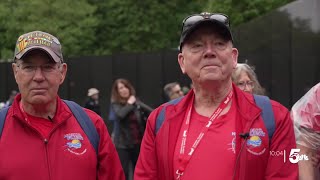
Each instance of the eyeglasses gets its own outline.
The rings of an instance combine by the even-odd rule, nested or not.
[[[246,86],[251,89],[255,88],[254,87],[254,82],[252,81],[247,81],[245,82],[238,82],[237,85],[241,90],[244,90]]]
[[[25,74],[32,75],[35,73],[38,68],[40,68],[43,73],[51,73],[55,71],[60,67],[60,63],[59,62],[57,66],[57,64],[49,63],[50,64],[38,65],[40,66],[28,64],[17,64],[17,68],[18,66]]]
[[[230,25],[229,19],[227,15],[218,13],[213,13],[203,12],[205,13],[197,14],[196,14],[189,16],[183,20],[183,29],[186,26],[191,26],[200,21],[206,19],[210,19],[218,21],[229,27]]]

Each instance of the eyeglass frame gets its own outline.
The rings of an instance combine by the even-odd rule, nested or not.
[[[247,81],[243,82],[238,82],[236,83],[237,87],[238,87],[242,90],[244,90],[246,86],[247,86],[252,89],[254,89],[255,85],[254,87],[254,81]]]
[[[55,63],[48,63],[40,65],[30,65],[30,64],[23,68],[23,63],[20,63],[16,62],[13,64],[17,64],[16,65],[20,70],[29,75],[34,75],[38,68],[40,68],[41,72],[47,74],[47,73],[51,73],[57,70],[61,67],[62,63],[61,62]],[[49,67],[51,68],[46,70],[45,66]],[[32,67],[28,70],[26,69],[24,69],[28,67]]]

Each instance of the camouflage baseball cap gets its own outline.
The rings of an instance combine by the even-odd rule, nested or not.
[[[32,50],[39,49],[44,51],[50,55],[55,62],[63,62],[63,58],[61,49],[61,45],[58,39],[52,35],[48,33],[39,31],[34,31],[22,35],[18,38],[15,49],[14,60],[16,59],[20,59],[25,55]]]

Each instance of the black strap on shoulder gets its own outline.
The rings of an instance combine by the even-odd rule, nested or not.
[[[95,150],[97,155],[98,155],[98,150],[100,139],[99,135],[93,123],[87,114],[80,105],[72,101],[64,100],[64,101],[68,106],[77,120],[81,127],[84,131]]]
[[[269,98],[267,96],[255,95],[254,94],[254,98],[256,103],[262,110],[262,116],[263,120],[268,132],[269,139],[269,143],[270,143],[272,138],[275,131],[275,123],[274,114],[272,108],[271,102]]]
[[[162,125],[165,118],[166,108],[169,105],[174,105],[180,102],[182,98],[182,97],[175,99],[170,101],[166,103],[160,111],[156,119],[156,124],[155,133],[156,135]]]
[[[7,113],[10,107],[11,106],[9,106],[2,108],[0,111],[0,138],[3,130],[3,129]]]

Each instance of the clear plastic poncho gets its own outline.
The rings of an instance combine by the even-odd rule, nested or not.
[[[310,148],[319,152],[320,148],[320,82],[314,86],[299,100],[295,103],[291,110],[291,116],[294,122],[295,129],[295,133],[297,144]]]

